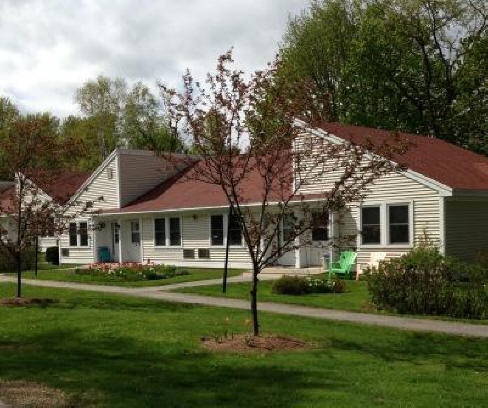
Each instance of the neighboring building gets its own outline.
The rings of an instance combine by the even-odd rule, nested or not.
[[[35,172],[27,176],[29,181],[35,184],[39,189],[37,194],[40,199],[44,201],[52,201],[57,205],[64,206],[76,192],[84,181],[90,176],[90,173],[64,170],[60,173],[55,172],[50,175],[44,171],[42,177],[36,177]],[[16,186],[16,182],[0,182],[0,209],[7,212],[0,214],[0,227],[7,232],[4,236],[11,240],[15,240],[17,233],[17,226],[15,222],[9,214],[9,209],[15,208],[14,203],[17,193]],[[58,237],[53,235],[40,237],[38,242],[40,251],[45,252],[48,247],[58,246]]]
[[[91,263],[99,260],[99,247],[109,248],[111,259],[116,262],[151,262],[204,267],[221,267],[224,261],[226,241],[230,240],[230,267],[250,268],[251,263],[237,224],[228,218],[228,203],[219,186],[208,185],[185,176],[185,172],[192,171],[147,151],[115,150],[80,187],[69,202],[88,202],[93,211],[72,223],[68,232],[60,237],[60,260],[64,263]],[[438,245],[443,253],[472,261],[479,252],[488,250],[488,159],[438,139],[408,134],[399,135],[412,144],[407,153],[397,159],[408,166],[408,171],[383,176],[371,186],[363,202],[350,204],[341,214],[330,214],[329,225],[317,228],[312,235],[317,245],[303,247],[284,254],[277,263],[298,268],[320,264],[329,238],[343,236],[356,236],[346,247],[355,249],[358,253],[358,270],[381,259],[400,256],[426,237]],[[298,143],[310,143],[325,138],[328,142],[364,144],[368,141],[378,145],[390,137],[392,132],[333,123],[329,123],[313,129],[305,129]],[[299,193],[312,196],[334,181],[334,174],[319,182],[315,180],[302,189]],[[246,206],[260,203],[259,186],[250,176]],[[229,238],[226,230],[231,221]]]

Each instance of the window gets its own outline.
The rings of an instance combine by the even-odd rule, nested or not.
[[[223,216],[221,215],[212,215],[211,218],[211,245],[216,246],[223,245],[224,243],[224,233]]]
[[[408,205],[388,205],[389,237],[389,244],[407,244],[410,242],[409,235],[409,209]]]
[[[229,242],[229,245],[242,245],[242,238],[240,221],[238,216],[236,215],[232,215],[229,219],[229,234],[228,238]]]
[[[286,214],[283,219],[283,242],[284,244],[289,243],[294,239],[295,231],[295,218],[293,214]]]
[[[180,222],[180,218],[170,218],[170,232],[169,230],[170,238],[170,245],[173,246],[180,246],[181,244],[181,239]]]
[[[61,252],[62,257],[69,257],[69,248],[63,248],[62,247]]]
[[[111,180],[112,178],[113,180],[113,169],[111,168],[107,168],[107,179]]]
[[[69,226],[69,245],[72,246],[77,246],[77,227],[76,223],[70,223]]]
[[[120,240],[120,227],[118,223],[114,223],[113,226],[113,234],[114,244],[118,244]]]
[[[88,226],[87,222],[80,222],[79,226],[80,240],[80,246],[88,246]]]
[[[361,212],[361,217],[362,225],[361,229],[362,239],[362,244],[381,244],[380,211],[380,206],[371,206],[369,207],[362,207]]]
[[[210,257],[210,250],[205,248],[202,248],[198,249],[198,258],[203,259],[209,259]]]
[[[155,246],[162,246],[166,245],[166,239],[165,222],[165,218],[154,219],[155,242]]]
[[[183,252],[183,258],[186,259],[194,259],[195,257],[195,250],[193,249],[184,249]]]
[[[131,221],[131,242],[134,244],[139,244],[140,242],[140,237],[139,222],[137,221]]]
[[[321,213],[316,212],[312,214],[312,226],[313,224],[312,233],[312,241],[328,241],[328,227],[327,229],[328,221],[328,214],[320,212]]]

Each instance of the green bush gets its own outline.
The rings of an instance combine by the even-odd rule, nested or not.
[[[295,295],[302,295],[312,293],[343,293],[345,290],[345,282],[337,279],[331,280],[320,278],[309,278],[294,276],[284,276],[274,282],[272,286],[272,292],[276,294]]]
[[[46,262],[48,262],[54,265],[59,265],[59,250],[57,246],[55,247],[48,247],[46,250],[45,256]]]
[[[16,260],[4,245],[0,249],[0,272],[16,272],[17,268]],[[24,249],[22,254],[21,261],[21,268],[23,271],[26,270],[33,269],[35,264],[35,247],[29,247]]]
[[[311,288],[307,279],[303,277],[293,276],[284,276],[275,281],[272,286],[272,292],[276,294],[295,295],[301,295],[311,293]]]
[[[486,270],[478,265],[470,265],[443,256],[435,247],[418,247],[399,258],[381,262],[378,267],[369,268],[366,272],[369,291],[372,297],[372,302],[379,308],[401,313],[443,315],[461,318],[473,318],[482,319],[488,317],[488,293],[485,285],[486,281]]]

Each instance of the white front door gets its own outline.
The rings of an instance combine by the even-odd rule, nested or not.
[[[129,231],[127,243],[124,247],[127,252],[123,257],[125,261],[138,262],[142,262],[140,257],[141,253],[140,247],[141,243],[140,225],[139,220],[131,220],[128,224]]]

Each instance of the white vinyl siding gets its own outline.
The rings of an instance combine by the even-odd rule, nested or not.
[[[175,165],[168,159],[154,155],[152,152],[145,151],[119,150],[120,187],[120,199],[122,207],[128,204],[177,173]]]
[[[445,217],[446,221],[445,228],[446,238],[445,245],[446,255],[451,256],[468,261],[475,261],[480,252],[486,254],[488,251],[488,200],[463,200],[447,199],[445,203]]]
[[[440,232],[440,210],[439,201],[440,195],[438,191],[412,179],[403,173],[390,173],[377,180],[370,186],[362,203],[350,203],[340,216],[336,216],[339,233],[342,237],[356,235],[360,229],[360,206],[384,204],[410,203],[412,211],[410,218],[412,220],[413,242],[403,245],[390,245],[384,240],[388,237],[382,237],[383,243],[374,247],[362,248],[359,238],[344,247],[357,248],[358,252],[358,258],[357,262],[360,268],[370,264],[373,254],[380,252],[387,258],[399,256],[409,251],[412,245],[418,243],[426,234],[434,243],[440,243],[441,239]],[[300,189],[302,194],[320,193],[331,187],[341,173],[340,169],[326,174],[319,180],[313,178]],[[323,141],[322,137],[303,134],[297,142],[298,147],[301,143],[316,143],[318,147]],[[308,165],[313,167],[313,163],[308,163]]]
[[[173,264],[178,265],[219,268],[223,268],[225,257],[225,245],[217,247],[210,245],[210,213],[203,211],[190,211],[184,214],[163,213],[149,217],[144,217],[142,230],[143,232],[142,241],[144,258],[143,262],[151,261],[157,263]],[[154,245],[154,218],[164,218],[176,217],[181,215],[181,224],[182,238],[181,247],[173,247],[169,246],[163,247]],[[247,268],[251,267],[251,261],[245,246],[231,246],[229,252],[229,266],[236,268]],[[183,249],[195,249],[195,259],[183,259]],[[210,258],[198,258],[198,249],[208,249],[210,253]],[[226,228],[226,219],[224,222],[224,233]]]

